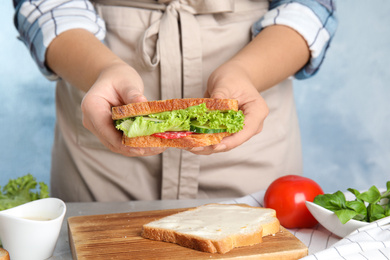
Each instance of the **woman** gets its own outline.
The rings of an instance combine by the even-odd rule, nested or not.
[[[320,66],[336,27],[333,0],[326,1],[204,0],[96,0],[92,1],[66,0],[14,0],[16,11],[15,23],[21,36],[44,75],[58,82],[56,95],[57,117],[51,176],[51,194],[67,201],[98,201],[195,198],[242,196],[265,188],[277,177],[288,174],[302,174],[302,167],[299,131],[290,76],[302,79],[314,75]],[[244,130],[225,139],[219,145],[190,149],[132,148],[121,145],[121,133],[115,130],[110,115],[110,107],[141,101],[205,96],[215,98],[235,98],[246,116]]]

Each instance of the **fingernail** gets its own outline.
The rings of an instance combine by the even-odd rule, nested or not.
[[[195,147],[190,150],[193,152],[199,152],[204,150],[204,147]]]
[[[144,149],[134,148],[130,148],[129,150],[131,153],[135,153],[139,155],[140,156],[144,155],[145,151]]]
[[[221,151],[226,149],[226,145],[224,144],[221,144],[217,145],[214,149],[214,151]]]
[[[149,149],[151,150],[150,151],[154,153],[160,153],[164,151],[165,151],[165,149],[161,147],[153,147]]]

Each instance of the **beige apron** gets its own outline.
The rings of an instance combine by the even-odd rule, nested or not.
[[[262,94],[271,110],[265,122],[263,131],[242,145],[231,151],[207,156],[199,156],[183,150],[170,148],[161,155],[145,157],[129,158],[111,152],[102,145],[96,137],[83,127],[80,104],[84,94],[63,80],[58,82],[56,97],[57,101],[57,120],[53,150],[51,185],[52,196],[59,197],[67,201],[110,201],[195,198],[242,196],[265,188],[278,176],[302,173],[301,150],[298,124],[293,97],[291,80],[287,80]],[[196,97],[203,97],[208,77],[213,70],[232,56],[251,40],[250,26],[268,10],[268,0],[182,0],[178,1],[128,0],[94,0],[98,12],[106,22],[107,30],[106,44],[115,53],[137,70],[143,79],[145,87],[145,96],[150,100]]]

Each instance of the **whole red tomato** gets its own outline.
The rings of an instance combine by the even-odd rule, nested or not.
[[[318,223],[308,210],[305,204],[305,201],[313,201],[316,196],[324,193],[321,187],[314,181],[306,177],[295,175],[288,175],[279,178],[272,182],[266,191],[264,198],[264,207],[275,209],[278,218],[282,226],[286,228],[308,228],[312,227]]]

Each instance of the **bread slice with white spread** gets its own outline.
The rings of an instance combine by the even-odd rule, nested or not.
[[[262,242],[262,237],[274,234],[280,231],[280,224],[276,216],[275,210],[267,208],[253,207],[245,205],[219,204],[208,204],[196,208],[177,213],[143,225],[142,237],[154,240],[169,242],[197,250],[212,253],[225,253],[236,247],[248,246],[257,244]]]

